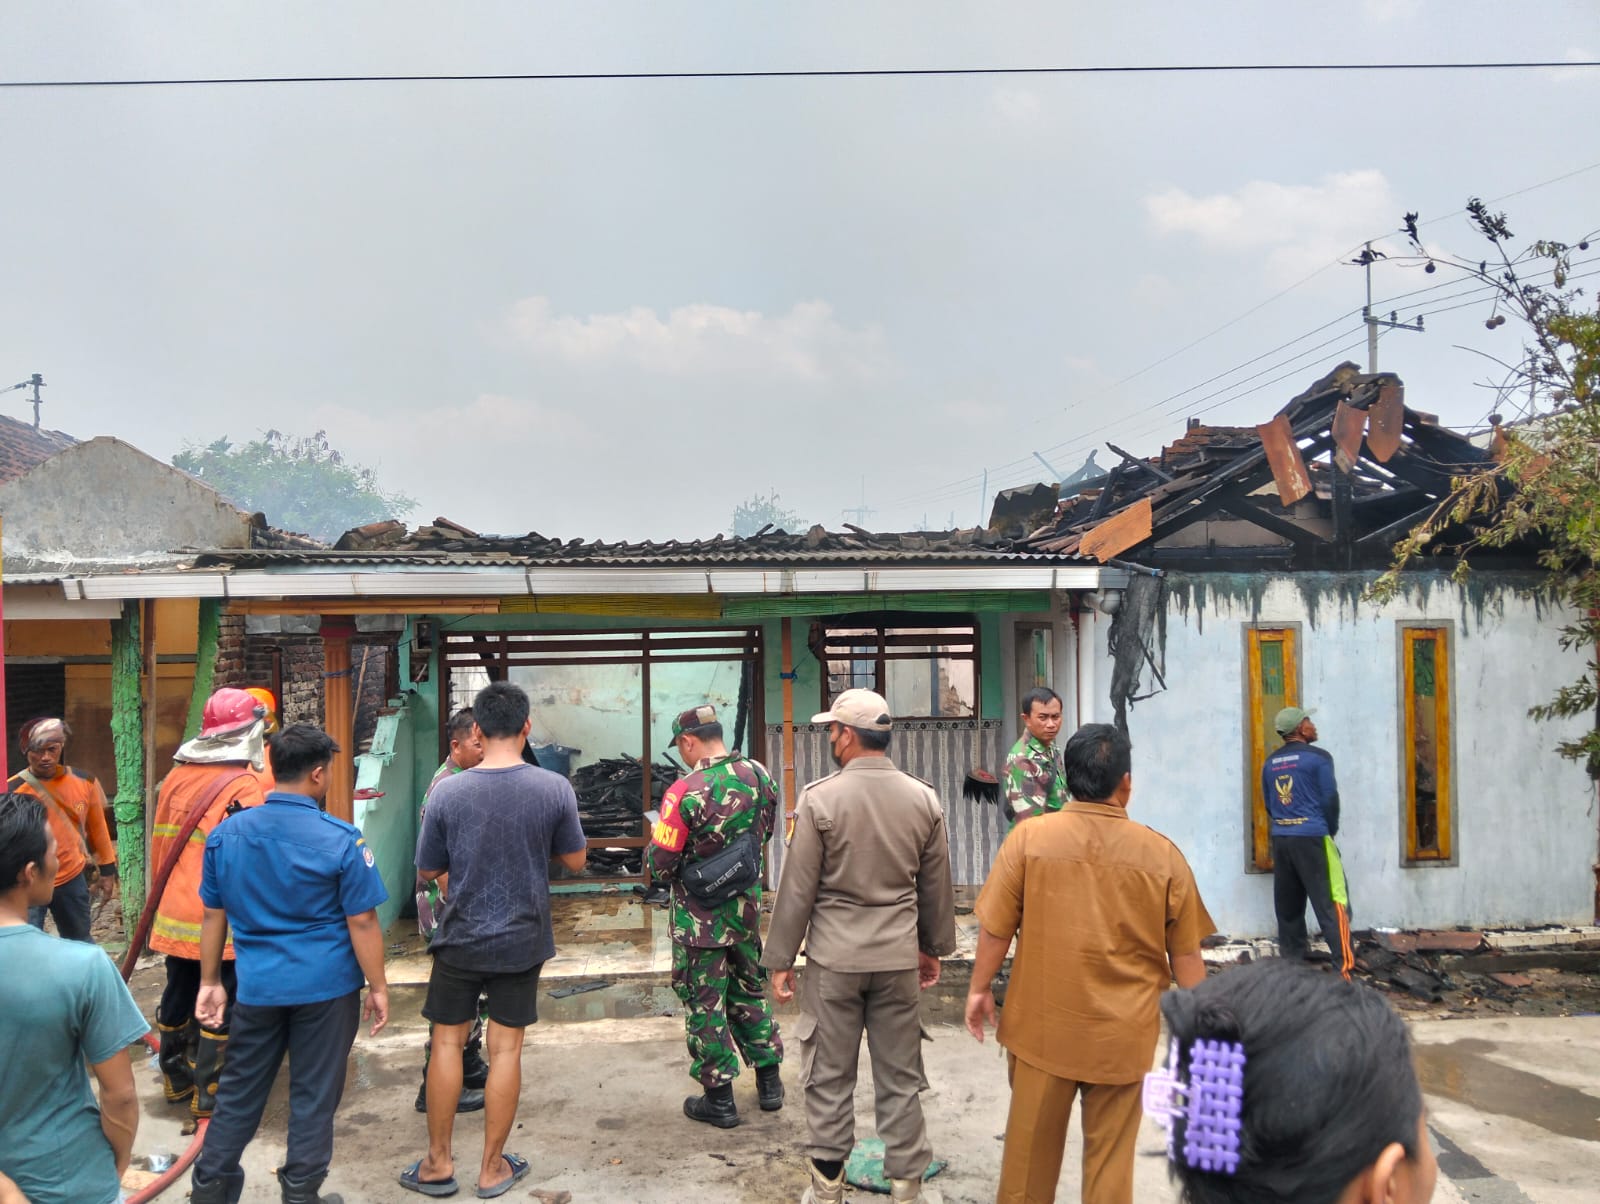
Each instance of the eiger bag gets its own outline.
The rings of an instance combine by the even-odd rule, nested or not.
[[[719,852],[699,861],[690,863],[682,870],[681,879],[687,891],[699,902],[713,906],[726,902],[747,891],[759,882],[761,866],[761,848],[754,830],[746,830]]]

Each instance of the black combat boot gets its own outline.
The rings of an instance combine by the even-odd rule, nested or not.
[[[464,1086],[459,1095],[456,1110],[458,1114],[480,1111],[485,1108],[485,1093],[483,1089]],[[426,1114],[427,1109],[426,1098],[426,1079],[423,1080],[414,1103],[415,1112]]]
[[[463,1051],[463,1087],[481,1092],[487,1085],[489,1067],[482,1053],[482,1037],[472,1037],[465,1045]]]
[[[686,1098],[684,1102],[684,1112],[687,1117],[725,1129],[735,1127],[741,1123],[733,1097],[731,1083],[707,1087],[703,1096]]]
[[[326,1173],[302,1180],[291,1180],[279,1169],[277,1176],[280,1184],[282,1204],[343,1204],[343,1198],[339,1194],[319,1195],[318,1190],[326,1177]]]
[[[203,1183],[196,1177],[191,1177],[190,1204],[240,1204],[245,1181],[243,1171],[238,1169],[208,1183]]]
[[[782,1109],[785,1098],[785,1090],[780,1076],[781,1064],[774,1064],[769,1066],[757,1067],[756,1072],[759,1106],[763,1111],[776,1111]]]

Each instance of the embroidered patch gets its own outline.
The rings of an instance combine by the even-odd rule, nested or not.
[[[676,852],[682,849],[687,835],[684,830],[663,822],[658,822],[652,828],[652,838],[654,843],[665,850]]]
[[[375,866],[375,857],[371,848],[367,847],[362,850],[363,854],[363,858],[367,866],[371,868]]]

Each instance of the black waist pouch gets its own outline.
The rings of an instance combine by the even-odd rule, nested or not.
[[[714,906],[728,901],[752,888],[759,882],[761,865],[761,849],[754,831],[747,829],[716,854],[685,866],[680,877],[688,892],[701,903]]]

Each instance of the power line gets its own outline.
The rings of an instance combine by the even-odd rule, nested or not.
[[[661,71],[355,74],[351,75],[238,76],[151,78],[52,79],[0,81],[0,88],[50,89],[315,84],[482,82],[583,82],[937,77],[1291,73],[1298,72],[1328,73],[1574,69],[1600,67],[1600,59],[1456,62],[1172,64],[1008,67],[940,67]]]

